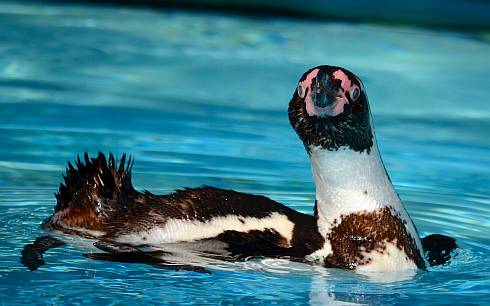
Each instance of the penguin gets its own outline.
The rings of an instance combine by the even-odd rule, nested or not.
[[[123,154],[119,161],[112,154],[89,157],[87,153],[73,164],[69,162],[64,177],[55,196],[57,201],[53,214],[43,221],[42,227],[48,234],[25,246],[21,253],[21,262],[32,271],[44,264],[43,254],[50,249],[64,245],[63,235],[87,238],[102,252],[85,254],[86,257],[98,260],[148,264],[158,268],[211,273],[203,267],[174,261],[167,246],[174,244],[185,244],[199,247],[209,259],[228,260],[240,260],[252,257],[275,257],[359,272],[370,271],[378,272],[416,270],[449,263],[453,249],[458,248],[454,238],[436,234],[420,239],[418,231],[395,190],[379,153],[367,95],[363,83],[355,74],[341,67],[323,65],[312,68],[304,73],[297,84],[288,108],[289,121],[304,146],[310,161],[316,192],[313,215],[301,213],[264,196],[206,186],[182,189],[166,195],[156,195],[148,191],[140,192],[133,188],[131,175],[134,159]]]

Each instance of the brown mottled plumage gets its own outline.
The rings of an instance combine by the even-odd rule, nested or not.
[[[396,247],[404,251],[409,259],[415,262],[418,267],[424,269],[425,265],[424,261],[417,249],[415,242],[406,229],[404,225],[404,221],[393,211],[388,206],[374,211],[366,212],[359,212],[341,216],[339,220],[334,220],[334,225],[327,238],[331,242],[333,253],[325,258],[325,262],[326,266],[337,267],[341,266],[353,269],[360,265],[369,263],[370,259],[365,257],[362,253],[368,253],[374,251],[382,254],[386,254],[386,247],[387,243],[394,243]]]

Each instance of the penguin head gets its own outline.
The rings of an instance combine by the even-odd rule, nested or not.
[[[361,80],[351,72],[340,67],[324,65],[312,68],[303,74],[298,83],[289,105],[289,118],[291,124],[303,142],[308,152],[313,149],[337,150],[344,147],[361,152],[365,151],[369,152],[373,144],[373,135],[371,126],[368,99]]]

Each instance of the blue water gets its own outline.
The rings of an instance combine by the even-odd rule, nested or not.
[[[350,304],[490,304],[490,104],[488,82],[490,75],[489,33],[464,33],[372,25],[277,19],[251,18],[214,14],[105,7],[65,6],[2,2],[0,8],[0,294],[1,304],[174,304]],[[98,262],[81,257],[84,251],[71,245],[49,251],[45,257],[48,264],[31,273],[18,262],[21,247],[43,233],[38,224],[54,210],[54,195],[67,161],[82,152],[129,152],[136,158],[133,181],[136,187],[162,194],[183,186],[209,185],[266,195],[303,212],[312,213],[314,193],[307,156],[287,120],[286,107],[300,75],[309,67],[321,64],[341,65],[352,70],[364,80],[370,99],[381,152],[393,181],[422,236],[437,232],[456,237],[461,248],[452,264],[398,280],[385,281],[349,272],[267,259],[237,263],[223,267],[208,267],[214,274],[163,271],[145,265]]]

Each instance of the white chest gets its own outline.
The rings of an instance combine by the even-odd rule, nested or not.
[[[399,218],[403,230],[414,240],[414,244],[418,250],[422,250],[421,243],[416,230],[400,199],[394,189],[387,174],[375,143],[371,149],[370,153],[353,151],[347,148],[342,148],[336,151],[331,151],[314,148],[310,150],[313,178],[316,185],[316,195],[318,215],[318,228],[321,235],[327,239],[324,249],[328,251],[327,256],[334,251],[331,244],[336,241],[328,241],[328,237],[331,236],[332,230],[338,230],[339,224],[345,220],[346,216],[366,213],[375,216],[375,212],[391,210],[395,218]],[[366,252],[363,256],[371,259],[371,267],[375,270],[383,270],[382,265],[388,270],[393,270],[394,267],[414,267],[413,263],[405,258],[406,253],[387,244],[385,253],[373,252]],[[385,225],[374,222],[365,226],[371,226],[375,232]]]

